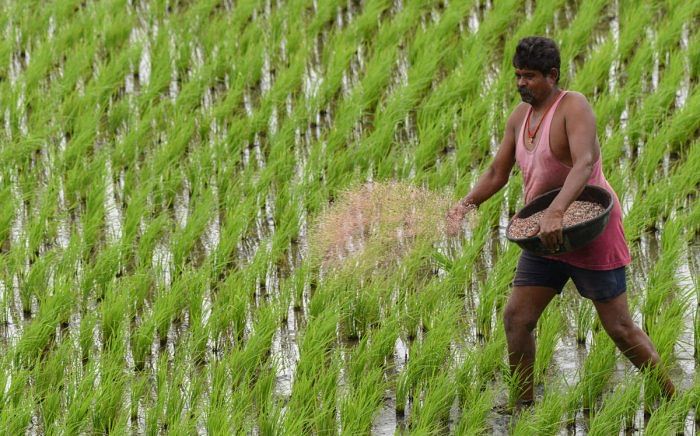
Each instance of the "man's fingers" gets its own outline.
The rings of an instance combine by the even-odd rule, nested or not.
[[[547,231],[543,231],[537,233],[544,247],[550,250],[554,250],[558,249],[563,242],[563,235],[561,231],[553,231],[555,232]]]
[[[532,231],[528,236],[532,237],[540,234],[540,228],[539,224],[536,224],[535,228]]]

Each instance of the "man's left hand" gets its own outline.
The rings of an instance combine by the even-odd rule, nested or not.
[[[563,213],[547,209],[540,220],[538,237],[539,236],[545,248],[555,251],[563,244]]]

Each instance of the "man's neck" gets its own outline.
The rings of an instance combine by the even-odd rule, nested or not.
[[[551,91],[546,98],[539,102],[533,102],[532,107],[533,107],[533,111],[538,113],[544,110],[546,110],[557,97],[559,95],[560,91],[558,87],[554,86]]]

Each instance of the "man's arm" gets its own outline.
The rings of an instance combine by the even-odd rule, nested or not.
[[[567,177],[561,190],[544,214],[540,222],[540,231],[539,235],[546,248],[555,249],[563,243],[563,215],[570,205],[581,193],[590,177],[593,167],[599,156],[600,149],[596,139],[596,123],[593,111],[585,97],[577,93],[571,93],[572,97],[565,112],[565,125],[572,162],[572,168]]]
[[[454,235],[458,233],[461,221],[468,210],[481,204],[501,189],[507,183],[510,173],[515,162],[515,151],[517,124],[518,115],[522,110],[522,105],[513,111],[506,124],[504,135],[498,150],[493,160],[486,171],[482,174],[475,185],[466,196],[459,201],[448,213],[447,219],[448,229],[448,234]]]

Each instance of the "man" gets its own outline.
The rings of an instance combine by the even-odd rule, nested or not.
[[[467,196],[451,209],[447,216],[448,232],[456,233],[467,210],[477,206],[501,189],[507,182],[516,160],[523,174],[526,203],[541,194],[555,188],[563,188],[542,216],[539,226],[539,236],[545,247],[554,250],[562,243],[562,215],[587,184],[598,185],[614,193],[602,173],[599,143],[596,134],[595,118],[591,107],[584,96],[577,92],[559,90],[560,56],[555,41],[541,37],[527,37],[519,42],[513,60],[518,89],[523,101],[509,117],[502,142],[492,163]],[[602,235],[581,249],[555,256],[538,256],[524,250],[519,260],[511,293],[504,311],[504,319],[511,371],[520,377],[521,387],[517,400],[522,405],[533,401],[532,371],[535,354],[535,342],[532,333],[543,310],[561,290],[570,277],[582,296],[592,300],[605,330],[628,359],[638,368],[660,368],[659,356],[647,335],[634,324],[628,309],[624,267],[631,262],[622,227],[621,210],[617,195],[615,199],[609,222]],[[669,378],[661,374],[661,386],[666,396],[673,396],[675,388]]]

